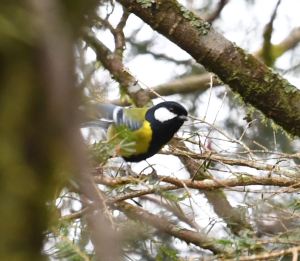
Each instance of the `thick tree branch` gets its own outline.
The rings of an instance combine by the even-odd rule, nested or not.
[[[150,225],[158,229],[163,232],[180,239],[188,243],[192,243],[204,249],[210,250],[214,253],[219,253],[226,254],[227,251],[222,246],[217,244],[214,240],[208,237],[205,233],[203,234],[186,229],[178,227],[164,218],[158,216],[150,213],[146,211],[141,208],[137,207],[125,202],[121,202],[110,206],[114,209],[121,211],[131,219],[140,221]]]
[[[191,76],[184,78],[177,79],[173,81],[163,84],[157,86],[152,88],[155,92],[162,96],[167,96],[177,94],[189,94],[197,92],[202,92],[206,91],[209,87],[211,79],[211,75],[207,73],[206,74],[196,75]],[[111,101],[110,102],[110,103],[124,106],[129,105],[129,103],[120,101],[119,99]],[[145,95],[146,95],[152,99],[157,97],[152,91],[151,93],[148,89],[144,89]],[[213,86],[217,86],[220,85],[219,81],[213,77]]]
[[[114,79],[120,83],[120,91],[122,95],[127,94],[130,96],[132,102],[138,107],[142,107],[150,101],[149,97],[145,93],[135,81],[135,80],[131,75],[123,71],[124,66],[121,59],[121,56],[110,51],[96,36],[91,30],[87,29],[86,28],[83,38],[87,43],[95,52],[97,56],[97,61],[98,59],[109,72],[110,72]],[[122,38],[119,34],[118,39],[120,40],[116,40],[117,47],[122,48],[118,45],[122,45]],[[125,11],[123,17],[125,21],[125,19],[127,14]],[[122,28],[123,24],[121,21],[120,25]],[[120,54],[120,48],[118,52]]]
[[[193,180],[181,180],[167,176],[158,176],[159,180],[173,185],[162,186],[162,190],[171,190],[184,187],[183,184],[188,188],[197,189],[202,191],[206,190],[210,191],[222,188],[245,187],[240,189],[241,192],[247,192],[246,186],[255,185],[275,186],[280,187],[287,187],[291,186],[294,188],[299,188],[300,186],[299,181],[286,178],[278,177],[255,177],[255,176],[244,178],[234,178],[221,180],[219,179],[213,179],[215,180],[206,179],[201,181]],[[104,176],[100,177],[94,177],[94,179],[97,184],[101,184],[109,186],[114,186],[136,182],[134,179],[126,177],[120,178],[109,178]],[[107,202],[112,203],[117,201],[121,201],[129,198],[138,197],[147,194],[154,193],[160,190],[157,187],[152,189],[146,189],[142,192],[138,191],[132,193],[130,197],[126,197],[126,195],[120,197],[116,200],[112,199],[107,200]]]
[[[188,216],[173,205],[166,201],[165,199],[156,197],[156,196],[151,195],[145,196],[147,195],[143,196],[142,195],[141,199],[145,199],[155,203],[159,206],[161,206],[171,212],[180,220],[184,222],[190,226],[190,227],[194,228],[198,231],[200,231],[200,228],[198,224],[192,219],[187,217]]]
[[[172,41],[184,50],[188,52],[195,60],[219,76],[222,81],[230,86],[234,92],[238,92],[246,103],[249,103],[261,111],[284,129],[294,135],[300,136],[300,93],[297,89],[278,74],[268,68],[252,56],[229,41],[217,32],[207,23],[197,17],[175,1],[158,1],[157,8],[155,16],[152,15],[150,8],[144,8],[141,4],[127,0],[118,0],[126,9],[135,14],[157,31]]]

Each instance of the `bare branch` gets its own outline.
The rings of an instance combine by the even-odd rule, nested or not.
[[[129,16],[129,12],[124,8],[123,9],[123,14],[119,23],[114,31],[115,45],[115,51],[114,53],[119,55],[120,57],[120,59],[122,59],[123,51],[125,47],[125,37],[123,31],[124,28],[126,24],[126,22]]]
[[[218,6],[216,10],[212,13],[207,15],[202,15],[201,18],[206,21],[211,23],[212,22],[219,17],[221,13],[224,8],[229,2],[229,0],[220,0],[218,4]]]
[[[293,29],[289,35],[280,43],[278,45],[274,45],[273,47],[275,57],[279,57],[284,53],[289,50],[293,49],[300,41],[300,27]]]
[[[164,199],[159,199],[156,197],[152,195],[148,195],[146,196],[142,196],[141,199],[146,199],[156,203],[157,204],[164,207],[165,208],[170,211],[180,220],[186,223],[191,227],[197,229],[195,230],[200,231],[201,228],[199,226],[193,219],[189,218],[177,208],[170,204]]]
[[[173,81],[163,84],[157,86],[152,88],[155,92],[162,96],[166,96],[176,94],[186,94],[193,93],[197,91],[201,93],[205,91],[209,88],[210,84],[210,74],[206,74],[189,76],[189,77],[177,79]],[[114,100],[109,103],[112,103],[117,105],[121,105],[125,106],[130,104],[123,102],[122,102],[118,99],[119,100]],[[152,99],[157,97],[156,95],[148,90],[144,90],[146,95],[150,97]],[[217,86],[221,84],[217,79],[213,78],[213,86]]]
[[[65,220],[74,219],[81,218],[87,213],[88,209],[89,208],[83,208],[83,209],[74,213],[67,215],[63,216],[59,219],[60,221]]]
[[[114,79],[120,83],[120,92],[128,94],[130,97],[132,102],[138,107],[143,107],[146,103],[150,101],[149,97],[145,93],[140,87],[140,86],[135,83],[135,79],[130,75],[126,73],[122,73],[125,71],[123,70],[124,66],[120,56],[113,53],[99,40],[91,30],[87,29],[85,31],[84,39],[91,48],[96,52],[97,58],[103,65],[107,69],[108,69],[113,76]],[[124,19],[127,18],[125,14]],[[123,26],[123,23],[120,24]]]
[[[221,162],[225,164],[233,166],[234,165],[245,166],[253,168],[259,170],[271,171],[271,172],[279,175],[283,175],[292,178],[296,178],[298,174],[298,172],[287,168],[285,168],[278,166],[258,162],[258,161],[254,160],[250,160],[238,159],[230,158],[219,156],[212,154],[213,155],[209,155],[209,160],[216,162]],[[203,159],[203,160],[207,159],[207,154],[200,154],[189,152],[191,153],[185,153],[181,151],[176,150],[171,152],[166,152],[162,151],[159,153],[168,155],[171,154],[177,156],[183,156],[189,158],[189,157],[195,159]]]
[[[269,66],[272,66],[274,63],[276,59],[276,58],[273,57],[273,54],[271,40],[273,29],[273,23],[276,17],[278,7],[279,7],[281,0],[278,0],[277,4],[274,10],[270,20],[268,24],[265,26],[264,33],[264,40],[262,49],[260,55],[257,57],[261,57],[265,64]]]

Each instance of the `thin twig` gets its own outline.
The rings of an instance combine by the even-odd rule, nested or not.
[[[213,77],[216,77],[212,74],[210,74],[210,90],[209,97],[205,113],[203,120],[205,120],[205,119],[207,115],[208,110],[210,103],[212,91],[213,83]]]
[[[68,238],[61,233],[54,227],[52,226],[51,228],[54,233],[58,236],[64,241],[69,244],[80,257],[86,261],[90,261],[89,257],[82,251]]]
[[[240,138],[238,139],[241,141],[248,128],[249,128],[252,123],[256,121],[256,119],[255,119],[251,121],[247,124],[247,125]]]
[[[276,257],[283,256],[288,254],[292,254],[297,252],[297,254],[299,250],[300,252],[300,246],[292,248],[290,248],[286,250],[282,250],[277,252],[272,253],[268,253],[260,255],[244,256],[239,256],[239,261],[248,261],[265,260],[270,259]],[[234,259],[226,259],[226,261],[236,261],[235,257]]]
[[[152,88],[149,87],[141,81],[134,75],[130,72],[128,68],[124,67],[123,68],[123,72],[125,72],[131,76],[135,79],[135,84],[140,83],[144,85],[150,92],[155,94],[156,96],[160,98],[164,101],[166,100],[160,95]]]

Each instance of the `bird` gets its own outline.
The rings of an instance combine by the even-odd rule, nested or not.
[[[95,103],[95,109],[99,120],[96,120],[84,123],[82,127],[94,127],[107,129],[107,135],[109,140],[114,139],[119,148],[117,154],[123,158],[127,162],[140,162],[158,153],[160,149],[172,139],[174,135],[188,118],[187,110],[179,103],[171,101],[165,101],[167,102],[162,102],[150,108],[143,108],[123,107],[110,104],[100,103]]]

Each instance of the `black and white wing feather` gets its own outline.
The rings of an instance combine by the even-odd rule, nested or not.
[[[125,126],[129,128],[133,131],[140,129],[142,126],[142,121],[137,121],[139,120],[135,117],[135,114],[130,115],[129,113],[125,113],[129,110],[133,111],[137,109],[124,109],[121,107],[118,108],[116,108],[113,115],[113,119],[114,123],[118,126]]]
[[[137,130],[141,128],[143,123],[141,118],[139,115],[139,109],[133,108],[125,108],[118,106],[113,105],[109,104],[99,103],[95,104],[95,108],[97,116],[102,119],[86,122],[80,127],[85,128],[90,127],[108,129],[113,122],[116,126],[125,126],[129,128],[133,131]]]

